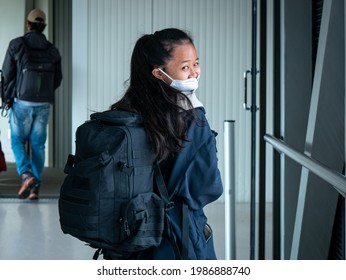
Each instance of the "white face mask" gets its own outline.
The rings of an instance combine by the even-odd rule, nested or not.
[[[166,73],[162,70],[163,69],[158,68],[162,73],[170,79],[172,80],[171,84],[169,85],[172,87],[183,93],[187,94],[195,91],[198,87],[198,80],[200,76],[200,75],[196,78],[191,78],[184,80],[176,80],[172,78]]]

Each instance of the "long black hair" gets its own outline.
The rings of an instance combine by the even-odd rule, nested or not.
[[[194,113],[181,113],[185,110],[180,106],[179,100],[185,100],[191,106],[190,102],[186,96],[155,77],[152,73],[153,68],[163,67],[163,69],[167,62],[172,59],[172,51],[176,46],[184,44],[193,44],[192,38],[185,32],[181,30],[173,28],[168,28],[149,35],[145,35],[138,39],[134,48],[131,59],[131,64],[129,86],[122,99],[111,106],[112,109],[132,111],[140,114],[143,118],[145,128],[153,144],[156,158],[161,160],[173,155],[181,149],[185,136],[189,120],[194,117]]]

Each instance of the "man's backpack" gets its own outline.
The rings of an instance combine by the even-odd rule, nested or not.
[[[119,259],[125,259],[132,253],[144,250],[152,246],[157,246],[161,243],[163,232],[167,226],[167,212],[173,205],[169,200],[168,195],[160,169],[153,157],[152,147],[144,129],[139,115],[128,112],[112,110],[91,114],[91,119],[77,128],[76,135],[76,156],[70,155],[64,170],[67,174],[61,187],[59,201],[59,212],[61,229],[65,234],[69,234],[85,242],[92,247],[98,249],[95,254],[95,260],[102,250],[109,250],[116,254]],[[180,253],[175,244],[176,255]]]
[[[31,48],[27,43],[25,38],[21,37],[23,48],[23,54],[21,58],[20,70],[17,75],[16,92],[17,98],[30,101],[39,102],[52,102],[54,95],[54,83],[56,56],[54,56],[53,46],[49,41],[46,49]]]

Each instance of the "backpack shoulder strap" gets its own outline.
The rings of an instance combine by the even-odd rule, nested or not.
[[[187,204],[183,202],[182,203],[182,258],[183,260],[187,260],[188,258],[189,238],[189,209]]]
[[[29,45],[25,37],[23,36],[21,37],[19,37],[23,45],[26,50],[30,50],[32,49]],[[38,49],[34,48],[37,50],[46,51],[53,47],[53,44],[47,40],[46,43],[47,41],[47,47],[44,49]]]
[[[25,48],[28,48],[28,45],[25,38],[22,36],[23,37],[19,37],[19,38],[21,42]]]
[[[173,230],[168,213],[174,206],[174,202],[170,201],[169,195],[158,163],[156,161],[154,168],[154,174],[156,183],[161,197],[165,205],[165,222],[167,226],[167,234],[174,250],[177,259],[181,260],[188,259],[189,234],[189,212],[188,205],[182,201],[182,241],[181,252],[174,235]]]

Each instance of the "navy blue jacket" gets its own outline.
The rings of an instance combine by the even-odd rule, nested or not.
[[[203,207],[216,200],[222,195],[223,189],[218,163],[217,155],[215,134],[210,128],[206,118],[204,109],[201,107],[195,109],[198,118],[190,123],[187,135],[187,140],[179,154],[172,161],[165,162],[161,167],[170,196],[176,205],[170,213],[170,218],[173,226],[173,230],[180,246],[181,244],[181,209],[179,206],[179,201],[183,201],[188,205],[189,209],[190,226],[189,233],[189,250],[188,259],[216,259],[214,248],[212,235],[206,238],[205,229],[207,222],[207,218],[204,213]],[[142,255],[142,259],[176,259],[170,242],[165,238],[160,246],[146,250]]]

